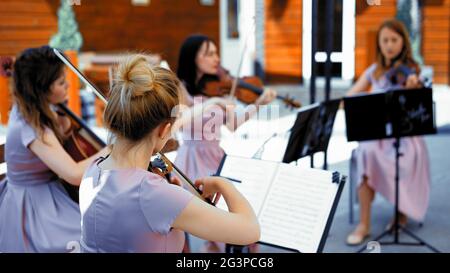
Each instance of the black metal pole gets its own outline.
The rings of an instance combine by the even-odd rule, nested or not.
[[[330,98],[332,70],[331,53],[332,55],[334,39],[333,41],[334,27],[334,12],[335,0],[327,0],[326,11],[326,29],[327,33],[326,38],[326,53],[327,57],[325,65],[325,101],[328,101]]]
[[[317,65],[315,60],[315,56],[317,51],[317,43],[318,33],[317,29],[318,13],[318,1],[314,0],[312,3],[311,27],[311,65],[310,88],[310,102],[311,104],[315,103],[316,99],[316,83],[317,69]],[[314,168],[314,157],[313,153],[310,157],[311,161],[311,167]]]
[[[399,222],[399,162],[401,154],[400,153],[400,139],[401,138],[397,137],[394,146],[395,144],[396,156],[396,163],[395,167],[396,171],[395,178],[395,190],[396,188],[395,197],[395,215],[394,234],[394,243],[399,243],[399,227],[400,229]]]
[[[332,69],[331,55],[333,50],[333,46],[334,40],[333,41],[334,27],[334,16],[335,0],[327,0],[326,7],[326,29],[327,33],[326,38],[326,53],[327,57],[325,65],[325,101],[329,101],[331,89]],[[323,169],[326,170],[328,169],[327,156],[327,151],[324,151],[324,160]]]
[[[318,27],[317,25],[318,21],[318,1],[312,1],[311,33],[311,65],[310,88],[310,102],[311,104],[315,103],[316,99],[316,84],[317,68],[317,64],[315,58],[315,57],[317,50]]]

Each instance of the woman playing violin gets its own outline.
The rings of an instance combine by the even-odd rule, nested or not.
[[[379,27],[377,38],[377,61],[366,70],[349,92],[349,95],[365,92],[371,87],[375,91],[381,92],[394,88],[417,88],[422,86],[417,75],[419,67],[412,57],[411,45],[406,29],[402,23],[396,20],[387,20]],[[395,162],[394,139],[361,142],[352,155],[352,161],[351,176],[359,182],[358,192],[360,203],[360,222],[352,233],[347,237],[347,243],[351,245],[360,244],[369,236],[371,223],[370,218],[371,203],[374,198],[376,192],[381,193],[389,202],[394,203],[395,192],[394,188]],[[401,151],[403,155],[400,161],[400,203],[399,207],[400,213],[400,224],[405,225],[408,217],[420,221],[424,219],[427,210],[430,187],[429,161],[426,144],[421,137],[406,137],[401,139]],[[392,222],[385,228],[392,231]]]
[[[219,146],[220,136],[220,127],[207,126],[208,121],[214,119],[225,125],[232,131],[236,130],[239,126],[257,112],[259,106],[267,104],[274,100],[276,93],[273,89],[265,89],[263,94],[252,104],[247,107],[246,115],[240,117],[233,109],[234,102],[229,99],[229,106],[226,111],[216,111],[212,114],[207,112],[204,115],[192,120],[192,125],[183,127],[183,143],[179,149],[175,163],[189,178],[194,179],[204,176],[214,174],[218,168],[225,151]],[[216,45],[209,37],[201,35],[192,35],[185,40],[180,50],[178,65],[177,75],[184,85],[182,103],[192,107],[195,104],[204,103],[207,99],[205,92],[202,88],[204,81],[217,80],[231,80],[229,75],[224,74],[224,70],[220,66],[220,61]],[[199,126],[195,126],[198,122]]]
[[[273,101],[277,95],[276,91],[266,88],[253,104],[248,105],[243,114],[235,111],[233,100],[229,100],[226,109],[217,108],[210,111],[205,111],[203,115],[191,120],[191,124],[182,128],[183,142],[178,150],[175,165],[191,179],[195,179],[213,174],[215,174],[225,153],[219,144],[221,136],[220,128],[222,124],[232,131],[236,130],[240,125],[256,114],[260,105],[265,105]],[[216,44],[209,37],[202,35],[192,35],[185,40],[181,47],[179,57],[177,75],[184,85],[181,101],[184,104],[193,107],[194,105],[203,104],[208,101],[204,87],[205,83],[217,81],[230,83],[233,79],[220,66],[220,61]],[[212,252],[223,251],[223,245],[209,242],[206,247],[205,251]],[[209,126],[211,122],[219,126]]]
[[[151,67],[143,55],[132,55],[125,59],[119,66],[112,91],[104,115],[105,125],[114,136],[111,154],[105,158],[101,158],[90,165],[85,174],[80,187],[80,208],[82,216],[82,235],[81,244],[83,252],[181,252],[184,244],[184,231],[207,240],[215,240],[232,244],[249,244],[259,240],[259,225],[250,204],[227,179],[216,177],[205,177],[196,181],[196,186],[202,188],[202,197],[217,201],[221,195],[225,200],[231,212],[226,212],[208,204],[181,187],[169,183],[159,175],[147,170],[151,156],[160,151],[166,144],[177,121],[173,114],[179,103],[179,81],[174,73],[161,67]]]

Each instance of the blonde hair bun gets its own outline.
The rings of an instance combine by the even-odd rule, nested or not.
[[[148,61],[145,55],[141,54],[136,54],[127,56],[124,61],[119,64],[116,75],[115,80],[115,85],[121,86],[121,90],[122,96],[129,98],[134,98],[142,96],[154,89],[155,73],[152,67]]]
[[[163,122],[173,122],[174,118],[171,111],[179,104],[178,91],[180,82],[174,73],[169,70],[157,66],[153,66],[148,62],[148,58],[142,54],[135,54],[126,57],[120,63],[114,77],[114,82],[104,114],[104,119],[106,127],[117,136],[121,136],[133,141],[137,141],[143,138],[157,126]]]

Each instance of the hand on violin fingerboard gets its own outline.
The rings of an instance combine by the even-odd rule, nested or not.
[[[265,105],[271,103],[277,96],[277,92],[273,89],[269,88],[265,88],[263,94],[255,101],[255,105],[259,106],[260,105]]]
[[[405,86],[407,89],[411,89],[423,87],[423,85],[419,78],[416,74],[413,74],[409,75],[406,81]]]

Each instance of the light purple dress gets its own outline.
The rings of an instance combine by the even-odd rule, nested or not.
[[[9,120],[5,151],[5,157],[7,164],[7,178],[0,183],[0,252],[68,252],[72,250],[72,246],[79,244],[80,232],[80,215],[78,206],[68,195],[56,176],[27,146],[36,138],[36,131],[23,119],[16,105],[12,109]]]
[[[208,126],[214,123],[217,124],[224,124],[225,115],[224,111],[218,111],[220,107],[216,107],[213,111],[207,111],[201,116],[194,119],[192,123],[187,125],[182,128],[182,137],[183,143],[178,149],[176,158],[174,163],[186,176],[192,180],[215,174],[224,155],[224,150],[219,146],[221,135],[220,130],[220,126]],[[202,103],[207,97],[200,96],[197,96],[192,99],[194,104]]]
[[[111,252],[115,253],[132,252],[181,252],[184,246],[185,236],[183,231],[170,228],[172,223],[193,197],[191,193],[178,186],[170,184],[158,175],[139,169],[103,170],[98,165],[102,157],[91,164],[86,171],[80,187],[80,206],[82,221],[81,252]]]
[[[429,161],[427,147],[422,137],[415,136],[401,138],[400,152],[404,155],[400,157],[399,205],[399,211],[416,220],[421,222],[424,218],[429,204],[430,178]],[[368,177],[368,183],[371,188],[380,193],[391,203],[395,204],[395,156],[394,139],[378,140],[360,142],[358,147],[353,152],[351,174],[352,178],[361,183],[364,176]],[[375,79],[373,75],[376,68],[376,63],[365,71],[365,76],[370,82],[374,91],[385,91],[399,86],[392,86],[384,74],[379,79]]]

